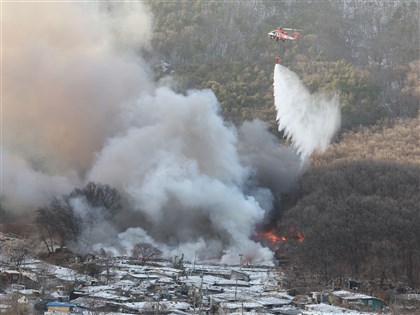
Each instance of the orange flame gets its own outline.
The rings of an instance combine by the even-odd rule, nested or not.
[[[264,239],[268,240],[272,244],[277,242],[280,241],[281,238],[272,231],[266,231],[261,233]]]
[[[276,250],[278,246],[276,246],[279,242],[283,242],[287,241],[287,238],[284,236],[277,233],[276,229],[272,229],[274,230],[266,231],[262,231],[257,235],[256,239],[260,241],[264,241],[266,242],[272,247],[273,247],[273,245]]]
[[[270,245],[274,245],[280,242],[285,242],[289,240],[285,235],[281,235],[278,231],[277,229],[271,229],[273,230],[259,232],[256,238],[261,241],[265,241],[269,243]],[[304,241],[304,237],[302,233],[298,231],[297,232],[293,226],[291,229],[290,227],[290,239],[293,239],[301,242]]]
[[[301,233],[297,231],[297,235],[296,236],[297,240],[302,242],[303,240],[304,242],[304,237]]]
[[[298,231],[296,231],[294,227],[291,227],[290,231],[295,234],[296,240],[301,242],[304,241],[304,237],[302,233]]]

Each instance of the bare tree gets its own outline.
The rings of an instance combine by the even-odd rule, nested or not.
[[[36,214],[35,223],[37,227],[40,234],[40,237],[46,248],[49,256],[54,250],[54,236],[55,232],[53,227],[51,224],[52,220],[51,213],[45,208],[40,208],[36,210],[37,216]]]
[[[111,219],[121,208],[120,200],[120,196],[117,190],[107,185],[97,184],[98,183],[89,182],[84,188],[80,189],[76,189],[70,193],[69,198],[85,197],[87,202],[90,207],[95,208],[101,208],[105,210],[104,219]]]
[[[62,248],[68,241],[78,242],[84,231],[91,231],[95,225],[103,221],[109,221],[121,207],[120,202],[120,196],[117,190],[105,185],[89,182],[84,188],[76,189],[69,194],[59,197],[54,197],[48,206],[36,210],[36,216],[35,223],[40,233],[41,239],[45,245],[48,253],[52,253],[55,239],[59,242]],[[75,202],[79,197],[86,206],[86,211],[83,212],[77,211]]]
[[[33,253],[33,244],[30,240],[24,239],[16,239],[10,240],[5,242],[2,248],[3,252],[10,260],[12,262],[19,268],[27,258],[29,258]]]
[[[103,261],[103,266],[105,269],[106,273],[107,285],[109,284],[111,276],[111,270],[115,265],[116,261],[115,260],[114,254],[113,256],[112,252],[104,250],[102,247],[99,252],[99,254],[101,258]]]
[[[10,296],[5,297],[7,298],[2,299],[2,304],[3,304],[8,307],[6,308],[2,311],[2,314],[9,315],[24,315],[29,314],[29,309],[27,301],[22,296],[19,300],[19,295],[17,294],[13,294]]]
[[[115,214],[121,209],[120,200],[120,196],[117,190],[110,187],[111,186],[89,182],[84,188],[80,189],[77,188],[67,196],[67,200],[78,200],[82,202],[86,208],[81,218],[83,222],[83,229],[87,234],[87,239],[95,227],[102,222],[111,220]]]
[[[81,219],[76,216],[68,198],[66,196],[62,198],[54,198],[47,207],[37,209],[36,214],[35,223],[48,252],[51,253],[53,250],[54,239],[58,239],[61,247],[65,245],[66,241],[76,241],[81,232]]]
[[[144,242],[140,242],[135,244],[132,250],[132,256],[137,259],[140,260],[141,264],[145,264],[151,260],[160,258],[163,254],[161,250],[155,246],[149,243]]]

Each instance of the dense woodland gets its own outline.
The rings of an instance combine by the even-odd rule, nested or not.
[[[304,242],[298,242],[291,251],[298,262],[316,274],[321,275],[326,284],[332,279],[342,279],[346,277],[352,277],[397,283],[401,281],[412,287],[420,280],[419,259],[420,237],[420,213],[419,174],[418,165],[407,165],[398,163],[364,160],[340,162],[331,167],[326,166],[311,170],[302,177],[297,188],[288,195],[290,204],[281,221],[287,231],[289,226],[300,231],[304,238]]]
[[[157,69],[157,77],[170,73],[182,82],[179,89],[196,88],[211,88],[216,94],[222,107],[224,116],[237,123],[247,119],[260,118],[271,123],[275,131],[275,116],[273,102],[272,84],[274,57],[279,56],[283,59],[282,63],[298,74],[309,89],[314,92],[339,91],[343,116],[342,130],[371,125],[384,118],[411,117],[417,116],[419,93],[419,31],[418,20],[419,10],[417,1],[239,1],[192,1],[150,2],[155,18],[155,27],[153,41],[154,52],[153,57],[156,64],[165,66]],[[300,39],[295,42],[277,43],[268,39],[267,32],[279,26],[302,29]]]

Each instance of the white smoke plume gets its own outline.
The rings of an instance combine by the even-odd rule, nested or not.
[[[193,252],[183,253],[191,257],[197,250],[202,258],[213,258],[223,256],[224,261],[236,261],[239,253],[245,254],[254,253],[255,259],[265,260],[271,257],[271,253],[257,244],[249,240],[254,232],[255,224],[262,220],[265,212],[253,196],[244,194],[243,189],[249,175],[249,169],[241,164],[236,147],[237,137],[234,129],[227,127],[218,114],[217,100],[211,91],[193,91],[186,95],[178,95],[166,87],[156,89],[153,95],[144,94],[126,113],[132,123],[130,128],[122,135],[109,140],[107,145],[98,156],[95,164],[90,173],[89,180],[105,183],[124,191],[128,196],[134,210],[143,214],[145,222],[139,224],[148,227],[149,234],[158,241],[170,245],[181,246],[185,252],[189,246]]]
[[[304,161],[310,154],[316,150],[325,151],[332,138],[338,129],[340,125],[341,118],[339,106],[338,97],[318,94],[312,96],[307,88],[303,85],[298,76],[293,72],[277,63],[274,70],[274,92],[275,104],[277,112],[278,127],[279,131],[284,131],[285,135],[291,140],[293,145],[301,156]]]

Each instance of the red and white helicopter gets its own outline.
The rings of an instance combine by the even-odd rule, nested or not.
[[[272,31],[268,33],[268,35],[271,39],[275,39],[277,41],[282,40],[283,42],[286,40],[295,40],[301,35],[297,32],[302,30],[297,29],[287,28],[277,28],[279,29],[272,30]],[[291,35],[286,32],[289,31],[293,31],[293,34]]]
[[[268,33],[268,35],[270,39],[274,39],[277,41],[282,40],[280,41],[285,42],[287,40],[296,40],[301,35],[297,32],[302,30],[297,29],[287,28],[278,28]],[[281,61],[280,57],[276,57],[274,62],[278,63]],[[293,34],[290,34],[286,32],[289,31],[293,32]]]

